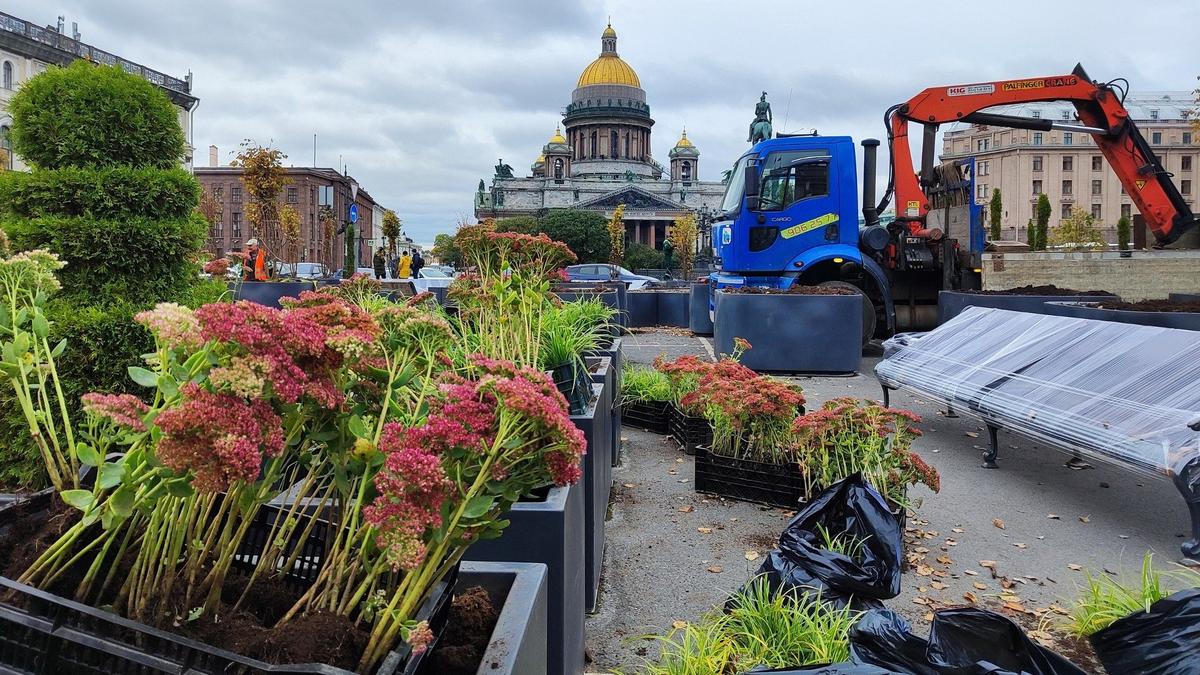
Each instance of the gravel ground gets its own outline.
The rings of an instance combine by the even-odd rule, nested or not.
[[[910,568],[904,575],[902,594],[886,604],[913,620],[917,634],[927,633],[931,608],[966,604],[970,593],[978,605],[1002,611],[1032,630],[1043,624],[1054,647],[1080,662],[1087,657],[1050,625],[1084,578],[1084,570],[1125,576],[1137,574],[1145,551],[1154,551],[1157,566],[1167,568],[1176,560],[1189,522],[1183,501],[1169,481],[1100,464],[1077,471],[1064,465],[1071,455],[1001,432],[1000,470],[981,469],[981,455],[988,437],[980,422],[969,417],[945,418],[933,403],[902,392],[893,394],[892,403],[922,414],[924,435],[913,448],[942,473],[942,491],[936,495],[921,487],[909,491],[921,503],[908,521]],[[593,672],[632,671],[658,650],[648,635],[666,634],[674,621],[694,621],[752,576],[762,559],[747,560],[769,551],[789,516],[785,511],[698,495],[692,491],[693,463],[668,438],[624,427],[624,461],[616,471],[599,608],[587,621],[588,642]],[[881,397],[872,370],[880,351],[873,348],[863,360],[863,375],[837,378],[799,378],[811,407],[836,396]],[[664,333],[643,333],[625,339],[629,361],[648,363],[659,354],[712,354],[707,340]]]

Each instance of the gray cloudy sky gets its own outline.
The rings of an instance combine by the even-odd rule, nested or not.
[[[882,111],[928,86],[1066,73],[1080,60],[1094,79],[1128,78],[1134,91],[1193,89],[1200,66],[1194,41],[1181,37],[1200,23],[1200,4],[1194,0],[1056,2],[1052,0],[992,2],[771,1],[636,0],[572,1],[401,0],[393,2],[280,0],[9,0],[3,10],[40,24],[53,24],[59,13],[78,23],[85,42],[179,77],[191,69],[201,103],[194,122],[197,164],[206,163],[208,144],[219,146],[223,164],[244,137],[278,146],[296,166],[312,164],[312,133],[318,134],[318,165],[336,166],[340,154],[354,176],[381,203],[399,212],[411,237],[425,243],[470,215],[476,182],[489,177],[499,156],[523,174],[554,130],[580,71],[600,52],[599,36],[609,14],[619,35],[618,51],[638,72],[656,121],[653,153],[662,161],[684,125],[701,152],[700,177],[714,180],[745,148],[745,135],[759,91],[768,90],[779,129],[796,131],[814,126],[824,133],[882,137]]]

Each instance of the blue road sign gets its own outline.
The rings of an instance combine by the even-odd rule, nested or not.
[[[352,204],[349,209],[349,220],[351,224],[357,223],[358,219],[358,210],[356,204]]]

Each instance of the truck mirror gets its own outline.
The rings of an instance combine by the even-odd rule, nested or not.
[[[759,178],[757,166],[751,163],[745,167],[744,176],[744,194],[750,209],[754,210],[758,210],[758,199],[760,192]]]

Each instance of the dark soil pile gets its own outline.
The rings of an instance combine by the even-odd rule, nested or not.
[[[997,291],[963,291],[983,295],[1029,295],[1052,296],[1092,296],[1115,295],[1107,291],[1099,290],[1091,290],[1083,291],[1066,288],[1061,288],[1054,285],[1026,285],[1026,286]]]
[[[445,675],[472,675],[477,672],[498,620],[499,613],[487,591],[483,587],[475,586],[456,596],[453,600],[446,629],[440,638],[431,656],[433,671]],[[500,664],[492,664],[493,669]]]
[[[1178,302],[1167,300],[1145,300],[1137,302],[1101,302],[1098,306],[1103,309],[1128,311],[1151,312],[1190,313],[1200,313],[1200,301]]]
[[[855,291],[845,288],[833,286],[817,286],[795,285],[787,289],[767,288],[751,286],[733,287],[721,289],[725,292],[739,294],[784,294],[830,296],[835,295],[857,295]]]

